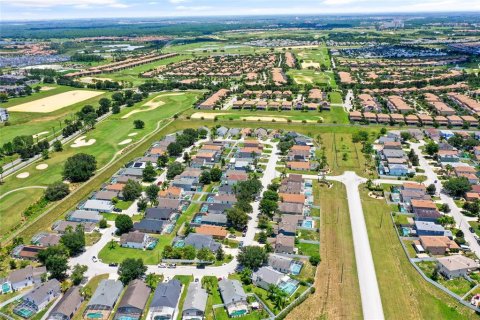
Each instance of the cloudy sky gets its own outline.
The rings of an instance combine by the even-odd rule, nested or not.
[[[94,18],[109,17],[157,17],[190,16],[235,15],[308,14],[355,13],[417,12],[480,11],[480,0],[338,0],[0,0],[0,19],[4,20]]]

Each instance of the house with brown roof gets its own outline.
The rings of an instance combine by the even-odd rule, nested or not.
[[[202,225],[200,226],[195,228],[195,232],[199,234],[208,235],[209,235],[216,239],[224,239],[226,238],[228,233],[226,229],[226,228],[218,226],[210,225]]]
[[[415,216],[416,220],[421,221],[430,221],[434,222],[438,220],[441,216],[435,204],[432,200],[419,200],[411,199],[411,209]]]
[[[287,162],[287,168],[292,170],[305,171],[314,170],[317,166],[315,162],[305,161],[289,161],[291,162]]]
[[[405,122],[405,119],[403,115],[401,114],[392,113],[391,115],[390,113],[391,120],[396,124],[400,124]]]
[[[442,126],[447,126],[448,124],[448,119],[444,116],[435,116],[435,122]]]
[[[349,112],[349,117],[350,121],[356,121],[354,122],[361,121],[363,118],[361,112],[357,111],[353,111]]]
[[[380,113],[378,114],[377,115],[377,119],[378,123],[389,123],[391,120],[391,118],[389,114],[386,114]]]
[[[140,319],[144,310],[146,310],[146,306],[151,290],[144,282],[138,279],[134,279],[128,286],[118,305],[117,311],[115,315],[114,320],[132,319]]]
[[[274,245],[274,252],[277,253],[294,254],[295,252],[295,237],[293,236],[289,236],[281,234],[280,234],[275,238],[270,238],[269,241],[270,242]]]
[[[366,120],[370,123],[376,123],[377,121],[377,115],[373,113],[369,112],[365,112],[364,111],[363,116],[365,119]]]
[[[450,255],[452,256],[442,257],[437,259],[438,272],[448,279],[463,277],[467,277],[471,273],[479,268],[478,262],[462,255]]]
[[[412,114],[405,116],[405,122],[409,125],[418,125],[420,124],[420,120],[419,119],[416,115]]]
[[[463,119],[456,115],[451,115],[446,117],[448,121],[449,125],[454,126],[462,126],[463,124]]]
[[[433,255],[445,255],[445,254],[458,251],[460,248],[456,242],[452,240],[445,236],[420,236],[419,238],[422,246],[427,252]]]
[[[297,203],[304,204],[306,199],[305,195],[301,194],[295,194],[279,193],[280,198],[282,202],[293,203]]]
[[[466,116],[461,116],[461,120],[462,119],[464,123],[468,123],[471,126],[477,127],[479,123],[477,118],[474,117],[470,115],[464,115]]]
[[[404,114],[415,111],[414,110],[414,109],[405,102],[400,96],[392,95],[387,98],[387,107],[389,108],[391,112],[398,112],[402,114]]]
[[[164,190],[160,190],[157,195],[161,198],[172,199],[179,199],[181,198],[183,193],[183,189],[178,187],[172,186],[171,186]]]

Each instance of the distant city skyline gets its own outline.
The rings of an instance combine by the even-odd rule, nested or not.
[[[117,18],[128,17],[132,18],[151,17],[192,17],[196,16],[277,15],[334,14],[397,13],[438,12],[473,12],[480,11],[480,0],[425,0],[421,2],[414,0],[299,0],[292,1],[282,0],[233,0],[229,1],[221,0],[74,0],[18,0],[12,1],[0,0],[2,20],[32,20],[55,19],[98,18]]]

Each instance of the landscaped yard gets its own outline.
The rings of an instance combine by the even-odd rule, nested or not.
[[[295,246],[298,248],[298,254],[303,255],[311,256],[314,255],[318,255],[319,253],[319,245],[317,244],[303,243],[299,243]]]
[[[90,295],[94,295],[93,294],[102,280],[107,279],[109,278],[109,274],[101,274],[103,275],[98,275],[92,278],[85,286]],[[87,306],[88,301],[86,300],[84,301],[83,301],[80,307],[77,312],[72,319],[73,320],[79,320],[83,319],[83,314]]]
[[[464,295],[474,287],[475,285],[474,283],[467,280],[464,278],[461,277],[449,280],[443,279],[439,279],[438,282],[451,291],[455,293],[460,296]]]
[[[301,230],[299,231],[298,232],[298,238],[300,239],[307,240],[311,240],[318,241],[320,237],[319,232],[315,231],[305,230]]]

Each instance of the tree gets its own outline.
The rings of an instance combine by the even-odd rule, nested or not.
[[[148,182],[154,182],[157,174],[153,165],[150,161],[148,161],[142,173],[143,181]]]
[[[120,234],[123,234],[128,232],[133,229],[133,222],[129,215],[124,214],[120,214],[116,217],[115,221],[115,225],[118,230],[119,235]]]
[[[38,257],[39,261],[44,264],[47,270],[50,274],[51,278],[54,278],[58,280],[62,280],[66,278],[66,274],[69,268],[68,265],[68,249],[61,245],[55,245],[47,248],[39,252]]]
[[[85,265],[76,264],[73,268],[72,273],[70,278],[71,278],[74,285],[79,285],[83,279],[85,273],[88,269],[89,268]]]
[[[244,267],[239,273],[240,278],[241,282],[245,285],[250,285],[252,282],[252,271],[250,268]]]
[[[142,197],[140,197],[137,202],[137,210],[140,211],[145,211],[147,209],[148,203],[146,198]]]
[[[266,232],[263,231],[259,233],[259,235],[258,242],[263,244],[267,242],[268,237]]]
[[[450,211],[449,205],[445,203],[440,206],[440,211],[445,213],[449,213]]]
[[[61,141],[59,140],[55,140],[53,143],[53,148],[55,152],[58,152],[63,151],[63,147]]]
[[[146,273],[147,268],[144,264],[142,259],[127,258],[122,261],[118,269],[119,279],[125,286],[131,281],[142,277]]]
[[[411,139],[412,139],[412,137],[411,133],[406,131],[402,131],[400,134],[402,141],[407,141]]]
[[[258,246],[246,246],[241,248],[237,258],[240,264],[250,269],[255,270],[262,266],[268,260],[268,255],[264,249]]]
[[[269,189],[270,190],[266,190],[263,194],[263,199],[275,201],[277,201],[279,200],[279,196],[277,192]],[[270,185],[269,186],[270,188]]]
[[[49,159],[50,155],[49,157],[49,153],[48,149],[44,149],[43,151],[42,149],[42,159],[45,160]]]
[[[260,212],[270,217],[273,217],[278,208],[278,203],[275,201],[267,199],[263,199],[260,201],[259,208]]]
[[[138,198],[141,194],[142,190],[142,188],[141,184],[137,181],[129,179],[125,185],[122,192],[124,200],[129,201],[133,201]]]
[[[278,149],[279,149],[281,154],[284,155],[286,155],[289,150],[293,145],[294,144],[293,141],[289,140],[287,141],[282,141],[278,143]]]
[[[104,217],[101,221],[100,219],[99,226],[99,228],[103,229],[107,228],[108,224],[107,225],[107,221]]]
[[[217,182],[221,180],[222,174],[222,170],[220,168],[214,167],[216,168],[212,168],[210,172],[211,181],[213,182]]]
[[[210,184],[211,182],[211,176],[209,171],[205,170],[203,172],[202,170],[199,180],[199,182],[205,185]]]
[[[467,178],[465,177],[453,177],[448,180],[444,183],[444,187],[448,193],[452,195],[457,197],[461,196],[466,192],[470,191],[472,187],[471,186]]]
[[[69,158],[68,158],[64,166],[63,175],[64,179],[68,180],[72,182],[83,182],[88,180],[94,173],[96,169],[96,160],[94,156],[82,153],[79,153]]]
[[[202,261],[210,261],[214,260],[214,256],[212,252],[209,248],[205,247],[199,249],[196,256],[197,258],[198,259]]]
[[[426,190],[429,195],[434,195],[436,192],[436,188],[434,184],[429,184],[431,185],[427,186]]]
[[[62,235],[60,241],[68,250],[69,256],[73,256],[77,255],[83,251],[85,246],[85,236],[84,229],[83,225],[77,225],[74,231],[71,227],[67,228],[66,232]]]
[[[114,105],[112,108],[112,113],[115,114],[116,114],[120,113],[120,106],[118,105]]]
[[[146,126],[145,125],[144,121],[140,120],[134,120],[134,123],[133,121],[135,129],[142,129]]]
[[[457,134],[455,134],[455,135],[451,137],[447,140],[449,144],[458,149],[459,149],[462,147],[464,140],[465,139],[461,136]]]
[[[190,164],[191,160],[191,158],[188,152],[184,152],[183,157],[184,162],[188,165],[187,166]]]
[[[243,230],[247,226],[249,217],[248,216],[245,212],[239,209],[234,207],[227,210],[227,220],[229,224],[230,225],[237,230]]]
[[[443,226],[450,226],[455,224],[455,221],[453,217],[446,215],[444,215],[438,219],[438,223],[442,225]]]
[[[313,266],[317,266],[320,261],[320,256],[318,254],[314,254],[309,257],[309,261]]]
[[[216,252],[216,260],[219,261],[223,261],[223,260],[225,257],[224,251],[223,250],[221,246],[220,245]]]
[[[431,141],[425,145],[425,151],[428,155],[432,156],[438,152],[439,150],[438,144],[434,143],[436,142]]]
[[[156,205],[158,201],[159,200],[157,200],[160,189],[156,184],[150,184],[145,190],[147,197],[152,205]]]
[[[171,142],[167,147],[167,151],[170,156],[174,156],[176,157],[180,156],[183,150],[183,149],[182,145],[176,142]]]
[[[168,160],[169,160],[167,155],[165,154],[163,154],[159,156],[157,160],[157,167],[161,168],[165,167],[168,162]]]
[[[170,180],[172,179],[183,172],[183,167],[181,163],[177,162],[172,162],[168,167],[166,177]]]
[[[49,201],[55,201],[63,199],[64,197],[68,195],[70,191],[68,185],[60,181],[49,185],[45,191],[45,198]]]
[[[148,273],[145,279],[145,282],[149,288],[153,290],[154,289],[156,288],[158,284],[159,278],[156,274],[152,273]]]

